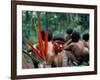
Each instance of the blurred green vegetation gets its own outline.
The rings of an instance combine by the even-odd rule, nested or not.
[[[28,39],[33,43],[35,43],[37,41],[36,34],[36,30],[38,26],[38,16],[40,16],[41,30],[46,30],[44,29],[52,31],[53,35],[60,33],[65,34],[65,33],[67,29],[68,28],[70,27],[79,32],[80,32],[81,36],[84,32],[88,32],[89,30],[89,14],[85,14],[71,13],[65,13],[49,12],[43,12],[29,11],[23,10],[22,13],[22,39],[23,41],[25,37],[26,38]],[[23,46],[21,47],[25,48],[27,47],[24,42],[24,40],[23,42]]]

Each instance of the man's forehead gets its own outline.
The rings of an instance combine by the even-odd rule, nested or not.
[[[62,43],[64,44],[65,42],[60,40],[56,40],[53,42]]]

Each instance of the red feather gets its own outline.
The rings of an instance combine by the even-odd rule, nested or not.
[[[32,44],[29,40],[25,38],[25,42],[29,45],[32,50],[38,57],[42,57],[42,56],[38,50],[34,48]]]
[[[45,31],[45,52],[44,50],[45,55],[45,57],[48,49],[48,33],[49,32]]]
[[[42,37],[40,24],[40,17],[38,17],[38,29],[37,33],[38,41],[38,46],[41,54],[45,59],[44,52],[44,47]]]

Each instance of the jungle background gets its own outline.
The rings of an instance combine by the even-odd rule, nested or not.
[[[52,31],[53,35],[53,36],[59,33],[64,34],[65,34],[65,33],[67,29],[68,28],[72,28],[80,33],[81,36],[84,32],[89,32],[89,14],[85,14],[73,13],[65,13],[49,12],[43,12],[29,11],[23,10],[22,13],[22,39],[23,41],[25,37],[26,38],[28,39],[33,43],[37,42],[36,34],[36,30],[38,26],[38,17],[39,15],[40,19],[41,30],[48,30]],[[27,48],[27,45],[23,42],[22,48],[24,49]]]

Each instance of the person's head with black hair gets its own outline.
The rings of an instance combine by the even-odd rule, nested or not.
[[[54,36],[53,36],[52,40],[54,41],[58,40],[64,42],[65,42],[64,35],[62,34],[58,34]]]
[[[88,41],[89,39],[89,33],[84,33],[82,37],[82,38],[84,41]]]
[[[48,32],[48,41],[51,41],[52,39],[52,33],[50,31],[46,31]],[[45,35],[45,30],[42,30],[41,32],[43,41],[44,41]]]
[[[72,42],[78,42],[80,38],[80,33],[75,31],[72,33],[71,40],[72,38]]]
[[[52,42],[53,40],[53,47],[56,53],[61,52],[63,50],[65,41],[63,35],[59,34],[54,36]]]
[[[68,28],[66,31],[66,32],[68,35],[72,34],[73,30],[72,28]]]
[[[71,39],[71,36],[73,32],[73,29],[71,28],[69,28],[66,30],[65,37],[66,42]]]

